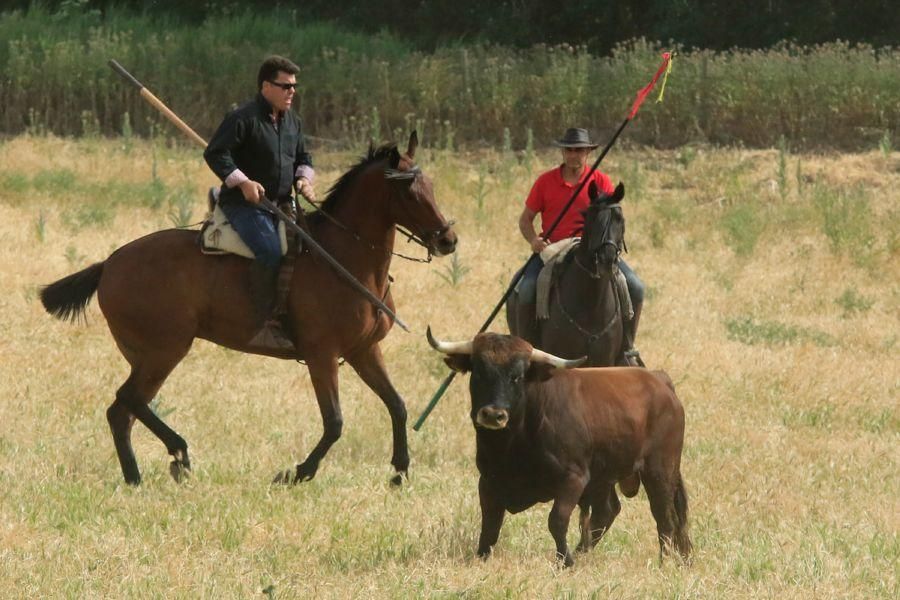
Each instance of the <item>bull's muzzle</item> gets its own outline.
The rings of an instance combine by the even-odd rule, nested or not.
[[[477,412],[476,419],[476,425],[488,429],[496,430],[505,428],[509,420],[509,415],[506,410],[488,406],[482,408]]]

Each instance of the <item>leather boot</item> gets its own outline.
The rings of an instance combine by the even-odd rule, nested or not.
[[[285,351],[295,351],[295,346],[284,330],[281,316],[275,313],[276,283],[279,273],[278,269],[269,269],[261,265],[256,261],[252,261],[250,269],[250,283],[256,321],[260,323],[260,328],[249,342],[251,347]]]
[[[646,366],[634,344],[640,316],[642,308],[642,304],[635,304],[633,307],[634,316],[626,325],[626,346],[624,354],[625,360],[627,365],[644,367]]]

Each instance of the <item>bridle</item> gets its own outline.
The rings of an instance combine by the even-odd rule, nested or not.
[[[593,279],[602,279],[604,275],[601,271],[601,267],[599,257],[600,250],[607,245],[615,247],[616,259],[612,264],[614,268],[623,250],[627,253],[627,247],[623,238],[620,243],[615,242],[610,239],[610,230],[612,223],[612,218],[608,218],[602,233],[602,242],[595,252],[591,253],[593,257],[594,266],[593,270],[582,264],[577,253],[575,254],[574,261],[577,266],[588,274]],[[615,203],[605,204],[596,210],[600,211],[612,210],[614,208],[620,208],[620,203],[616,202]],[[581,243],[585,243],[583,237]]]
[[[578,252],[574,255],[574,263],[594,280],[606,278],[610,279],[610,285],[615,286],[614,278],[618,265],[618,259],[623,249],[628,252],[623,237],[621,244],[611,241],[609,236],[612,219],[609,218],[602,233],[602,242],[597,251],[592,253],[594,261],[594,270],[590,269],[580,262]],[[556,298],[556,302],[562,314],[571,325],[584,336],[589,346],[595,343],[608,333],[617,321],[622,311],[618,294],[613,290],[615,305],[615,310],[607,323],[597,331],[592,331],[582,326],[565,308],[560,292],[560,285],[554,285],[554,291]],[[599,250],[608,245],[613,246],[616,251],[616,259],[612,264],[608,274],[601,273],[599,257]],[[610,210],[614,208],[619,208],[621,204],[617,202],[600,206],[597,211]],[[583,237],[580,243],[585,243]]]
[[[409,231],[398,225],[394,226],[398,233],[407,238],[407,242],[414,242],[427,250],[427,257],[423,259],[416,257],[408,256],[390,249],[390,255],[414,262],[429,263],[433,260],[433,255],[431,243],[445,234],[451,229],[455,222],[451,220],[434,229],[423,231],[418,233]],[[319,210],[319,214],[336,226],[350,235],[358,242],[374,251],[383,250],[389,250],[385,247],[375,244],[365,239],[325,211]],[[391,169],[384,169],[384,179],[390,181],[404,181],[409,180],[411,185],[416,178],[422,175],[422,170],[415,165],[407,170]]]

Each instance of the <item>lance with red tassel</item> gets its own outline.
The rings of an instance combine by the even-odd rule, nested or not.
[[[661,76],[665,75],[657,102],[662,101],[666,81],[671,68],[672,53],[666,52],[662,54],[662,63],[648,85],[639,90],[628,115],[623,121],[602,151],[568,201],[564,208],[544,234],[545,240],[554,231],[581,191],[628,123],[633,120],[641,106]],[[539,260],[539,253],[534,253],[514,278],[478,332],[482,333],[487,329],[501,309],[525,272],[527,267],[532,261]],[[412,428],[418,431],[439,400],[455,377],[457,371],[451,371],[442,383]]]

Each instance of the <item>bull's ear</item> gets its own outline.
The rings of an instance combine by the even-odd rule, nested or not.
[[[449,354],[444,359],[444,361],[450,369],[457,372],[464,373],[470,372],[472,367],[471,356],[466,354]]]
[[[531,362],[525,374],[525,378],[527,382],[542,382],[548,380],[551,376],[555,368],[555,367],[549,364],[541,362]]]

